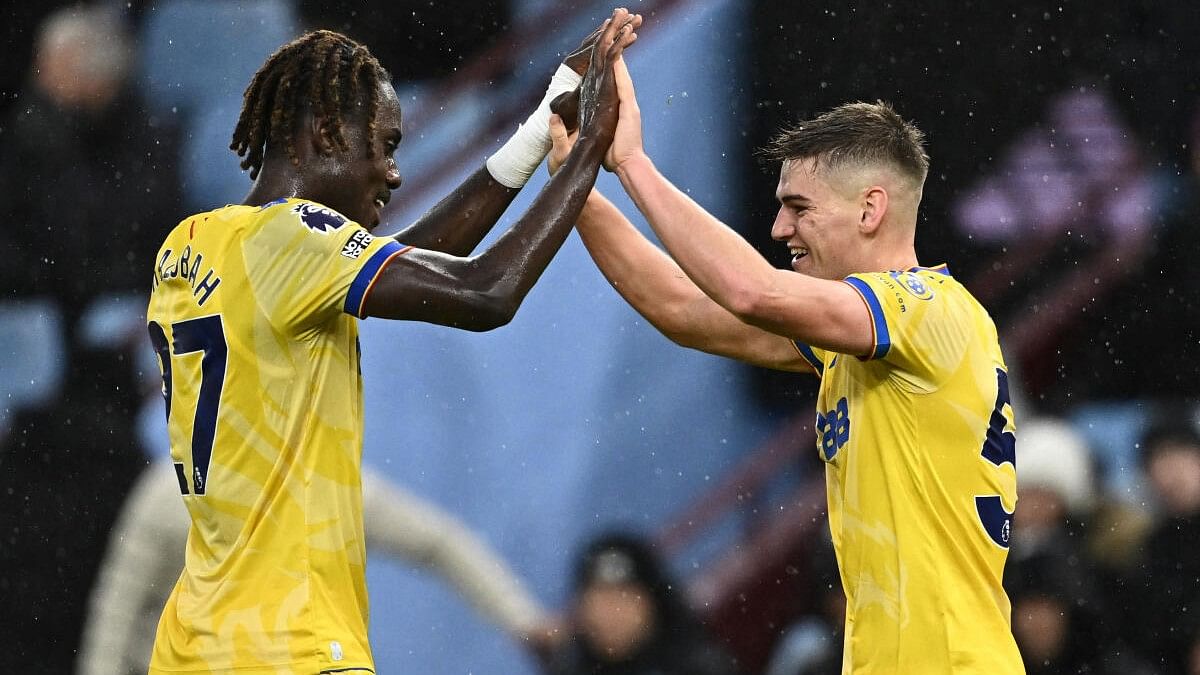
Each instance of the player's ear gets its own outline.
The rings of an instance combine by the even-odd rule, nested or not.
[[[877,185],[872,185],[865,190],[860,201],[861,215],[859,229],[864,234],[870,234],[875,232],[881,223],[888,206],[889,196],[885,188]]]
[[[314,151],[320,156],[331,156],[336,146],[333,124],[333,120],[323,115],[310,115],[309,122],[310,141]]]

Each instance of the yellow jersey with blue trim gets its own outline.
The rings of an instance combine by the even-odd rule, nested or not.
[[[261,206],[229,206],[185,219],[167,237],[156,258],[147,324],[161,368],[172,457],[182,498],[191,516],[184,568],[161,615],[149,673],[311,674],[328,670],[373,669],[367,637],[367,602],[361,492],[362,391],[357,322],[368,290],[388,261],[408,249],[389,237],[376,237],[335,211],[309,200],[284,199]]]
[[[819,453],[826,466],[829,522],[847,602],[842,672],[858,675],[895,673],[1000,675],[1025,672],[1011,629],[1011,606],[1001,583],[1016,502],[1015,429],[1006,369],[993,321],[973,296],[942,267],[852,275],[843,280],[860,295],[871,317],[875,348],[865,357],[834,353],[796,342],[797,349],[821,377],[816,428]]]

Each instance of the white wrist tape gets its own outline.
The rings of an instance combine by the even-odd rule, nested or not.
[[[551,101],[561,94],[577,89],[583,77],[567,66],[560,64],[551,81],[544,97],[538,107],[499,150],[487,159],[486,165],[489,172],[499,183],[511,188],[522,188],[550,150],[549,122]]]

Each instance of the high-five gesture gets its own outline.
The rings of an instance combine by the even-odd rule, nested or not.
[[[607,19],[581,41],[580,45],[576,49],[565,56],[562,63],[582,77],[587,71],[591,62],[592,48],[600,38],[608,24]]]
[[[613,66],[620,103],[619,108],[619,120],[614,139],[604,160],[604,167],[610,171],[616,171],[619,166],[632,157],[643,153],[642,132],[639,107],[636,98],[633,82],[623,58],[619,58]]]
[[[605,156],[603,164],[607,170],[614,171],[630,158],[644,153],[639,109],[632,80],[622,56],[617,58],[613,65],[614,76],[619,100],[619,117],[613,141]],[[550,124],[550,134],[553,146],[548,158],[548,169],[552,176],[565,160],[574,142],[575,132],[574,120],[575,110],[572,106],[578,101],[576,92],[560,95],[556,105],[562,104],[555,111],[559,117],[552,117]]]
[[[607,22],[599,39],[592,50],[590,67],[580,87],[580,109],[579,114],[580,128],[583,134],[594,136],[606,145],[611,142],[616,129],[619,111],[619,99],[613,65],[618,62],[624,49],[636,40],[635,30],[641,23],[641,15],[630,14],[625,8],[617,8]]]

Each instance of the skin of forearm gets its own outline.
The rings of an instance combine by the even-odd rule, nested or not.
[[[849,285],[776,269],[736,232],[708,213],[663,177],[646,155],[640,154],[622,163],[616,172],[626,190],[647,219],[669,253],[694,283],[710,298],[742,322],[778,336],[801,340],[811,345],[844,353],[867,354],[873,346],[873,334],[867,309]]]
[[[725,308],[745,321],[759,325],[758,308],[763,306],[762,297],[773,293],[775,269],[742,237],[704,210],[689,197],[670,183],[661,175],[648,157],[643,154],[624,162],[616,172],[625,188],[671,255],[688,276],[703,292]]]
[[[520,191],[515,188],[508,188],[494,179],[485,166],[481,167],[449,194],[411,225],[393,236],[403,244],[459,256],[469,255],[495,224]]]
[[[811,372],[811,368],[797,354],[789,341],[746,324],[703,293],[670,257],[650,241],[610,202],[594,189],[581,215],[577,228],[585,246],[604,275],[623,298],[663,335],[682,346],[762,366],[791,371]]]
[[[594,182],[605,144],[591,138],[566,163],[560,173],[547,184],[524,215],[486,250],[471,258],[455,257],[439,252],[416,249],[388,267],[364,302],[364,311],[370,316],[430,322],[473,331],[493,330],[510,322],[527,293],[538,279],[571,230],[584,201]]]
[[[594,138],[581,137],[576,148],[556,176],[548,183],[522,218],[487,250],[474,258],[473,262],[490,280],[491,293],[514,312],[559,249],[572,228],[585,201],[594,184],[605,145]]]
[[[699,328],[691,312],[696,303],[707,302],[702,292],[664,252],[645,238],[636,228],[610,201],[597,191],[593,189],[581,214],[577,229],[585,246],[608,281],[627,302],[658,330],[677,342],[691,346],[690,338]]]

